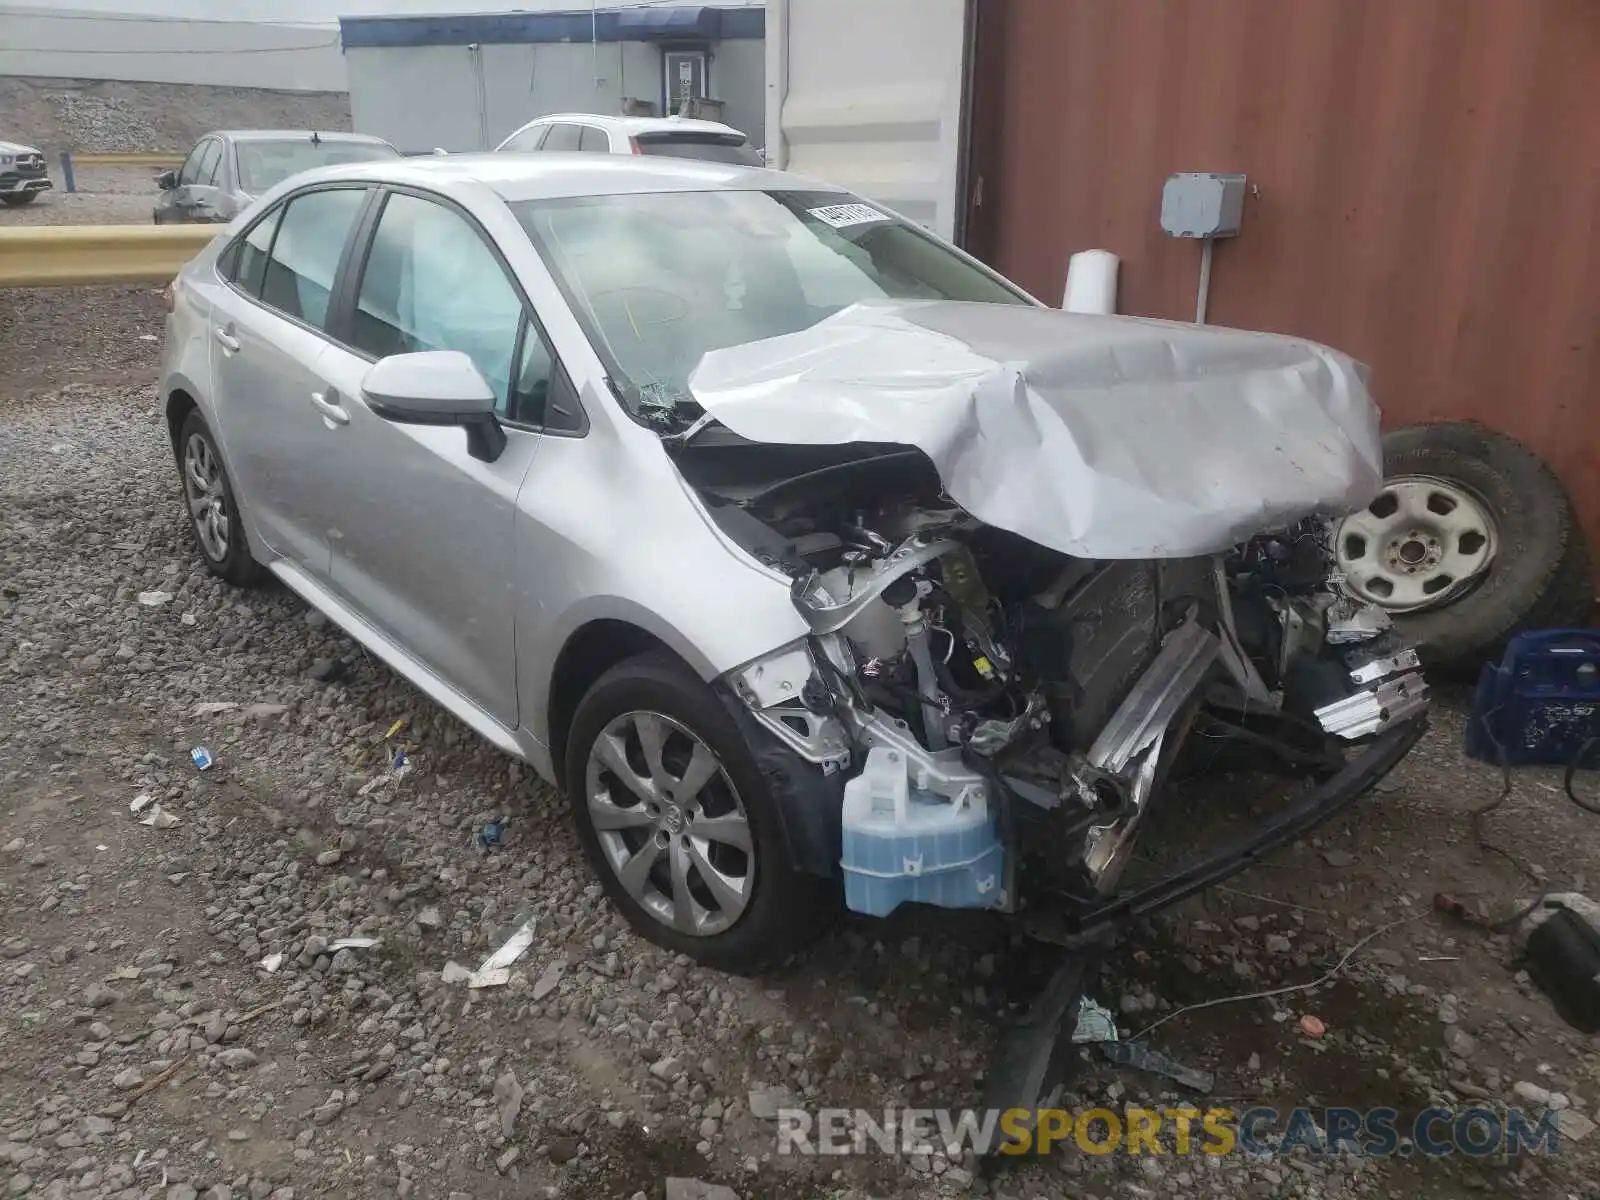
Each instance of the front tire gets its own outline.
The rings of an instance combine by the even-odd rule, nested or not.
[[[265,573],[251,554],[230,481],[212,433],[198,410],[191,410],[181,426],[176,447],[184,498],[196,544],[210,572],[234,586],[248,586],[258,582]]]
[[[631,658],[606,672],[588,691],[575,713],[566,747],[566,787],[581,843],[610,900],[643,938],[714,969],[753,975],[783,960],[825,930],[837,906],[825,881],[802,874],[791,863],[775,801],[748,745],[710,688],[669,655],[654,653]]]
[[[8,194],[0,198],[7,206],[18,207],[33,203],[40,193],[36,191],[22,193]]]

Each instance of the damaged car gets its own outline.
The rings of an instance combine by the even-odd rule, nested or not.
[[[298,176],[259,199],[173,282],[161,385],[187,515],[210,570],[236,585],[275,575],[461,720],[566,792],[580,840],[611,900],[650,941],[726,970],[755,971],[803,945],[843,906],[880,917],[907,903],[1010,913],[1060,945],[1086,945],[1241,868],[1355,801],[1409,751],[1426,722],[1427,683],[1383,611],[1346,588],[1330,552],[1333,522],[1371,502],[1383,482],[1377,415],[1360,364],[1296,338],[1050,310],[972,258],[879,206],[818,182],[739,165],[582,155],[487,155],[350,164]],[[1308,781],[1303,795],[1229,845],[1207,846],[1137,887],[1124,874],[1151,813],[1169,801],[1173,766],[1196,740],[1281,764]]]

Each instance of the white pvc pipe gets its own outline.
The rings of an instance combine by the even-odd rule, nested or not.
[[[1116,313],[1118,273],[1120,262],[1118,256],[1108,251],[1093,249],[1075,253],[1070,257],[1062,307],[1064,311],[1079,313],[1112,314]]]

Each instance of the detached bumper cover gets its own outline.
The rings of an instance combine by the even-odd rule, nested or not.
[[[1411,751],[1428,726],[1426,715],[1419,715],[1388,728],[1332,778],[1316,786],[1246,837],[1188,861],[1163,878],[1141,888],[1116,895],[1086,909],[1046,911],[1023,917],[1036,937],[1071,948],[1084,947],[1105,940],[1130,923],[1238,874],[1266,855],[1310,832],[1364,795]]]

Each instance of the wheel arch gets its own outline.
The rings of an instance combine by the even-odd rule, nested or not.
[[[556,658],[550,680],[546,710],[547,742],[557,785],[565,789],[566,745],[573,717],[582,698],[599,677],[617,664],[644,653],[659,652],[684,661],[664,640],[636,624],[618,618],[596,618],[579,627],[569,635]]]

